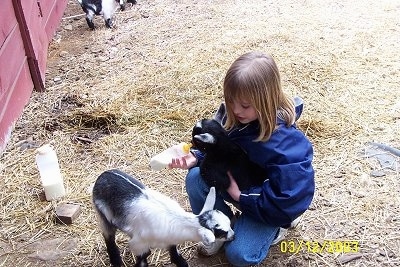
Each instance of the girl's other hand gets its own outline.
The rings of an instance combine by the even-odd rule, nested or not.
[[[176,158],[172,159],[172,161],[168,166],[170,169],[173,168],[188,169],[196,165],[197,161],[196,157],[191,153],[189,153],[189,154],[185,156],[180,158]]]
[[[227,174],[229,176],[230,180],[230,184],[228,188],[227,187],[227,191],[232,198],[233,199],[238,202],[239,202],[239,200],[241,192],[239,188],[230,171],[228,171]]]

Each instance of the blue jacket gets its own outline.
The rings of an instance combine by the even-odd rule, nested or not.
[[[258,121],[254,121],[246,125],[234,129],[229,132],[230,138],[239,145],[247,152],[250,159],[266,169],[268,176],[261,187],[254,187],[242,192],[239,201],[240,208],[243,214],[250,216],[269,225],[280,227],[288,227],[291,222],[307,210],[313,198],[315,189],[314,172],[312,165],[313,153],[312,145],[305,135],[294,125],[287,128],[284,122],[278,119],[277,122],[278,127],[272,134],[269,140],[265,142],[253,142],[259,136],[259,125]],[[295,101],[297,118],[301,115],[302,109],[302,104]],[[221,116],[225,109],[222,104],[215,118],[223,120],[225,114]]]

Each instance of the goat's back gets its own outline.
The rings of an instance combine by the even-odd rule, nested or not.
[[[133,199],[137,197],[142,194],[144,189],[146,188],[145,185],[138,180],[131,176],[119,170],[113,169],[115,170],[108,170],[102,173],[97,179],[94,185],[93,190],[93,199],[108,199],[111,201],[122,201],[125,199]]]
[[[122,231],[135,240],[135,244],[144,243],[149,245],[149,247],[165,248],[173,244],[177,244],[187,241],[199,241],[199,235],[195,229],[200,227],[197,217],[193,214],[187,212],[174,200],[159,192],[146,187],[138,180],[118,170],[109,170],[101,174],[96,181],[93,190],[93,202],[103,224],[112,226]]]
[[[253,186],[260,186],[266,179],[267,175],[265,170],[257,164],[251,161],[250,160],[245,152],[239,148],[234,150],[236,153],[228,155],[226,152],[224,156],[208,152],[200,166],[201,174],[209,186],[215,186],[220,189],[225,189],[229,186],[230,182],[227,172],[229,171],[232,175],[241,190],[247,189]]]
[[[245,152],[241,152],[244,154],[233,158],[230,168],[229,166],[230,172],[237,182],[240,189],[247,189],[253,186],[261,186],[267,177],[267,174],[265,170],[257,164],[250,160]]]
[[[93,188],[93,203],[97,211],[105,216],[110,223],[116,218],[120,221],[125,217],[127,208],[133,201],[143,197],[143,192],[146,188],[145,185],[133,177],[125,173],[118,170],[107,170],[98,177]]]

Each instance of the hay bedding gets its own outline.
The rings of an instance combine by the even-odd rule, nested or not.
[[[380,170],[380,164],[372,157],[365,157],[366,142],[374,141],[400,148],[400,104],[399,100],[400,68],[398,55],[400,39],[400,7],[396,1],[193,1],[142,1],[116,16],[116,29],[105,29],[101,18],[96,16],[97,31],[89,31],[80,9],[75,1],[71,0],[50,49],[45,93],[34,93],[21,118],[17,121],[12,139],[1,157],[0,174],[1,197],[0,266],[109,266],[104,244],[97,228],[88,190],[97,176],[106,169],[117,168],[136,174],[148,185],[176,199],[189,211],[189,207],[184,188],[184,171],[176,170],[153,172],[147,166],[150,157],[173,143],[188,140],[191,127],[198,118],[209,117],[222,100],[221,85],[226,69],[237,56],[251,50],[261,50],[273,54],[280,68],[284,86],[288,94],[305,98],[306,108],[299,125],[314,143],[317,191],[311,207],[296,230],[290,232],[289,240],[359,240],[360,254],[350,261],[349,266],[396,266],[400,265],[399,169],[383,169],[383,177],[370,176],[372,171]],[[55,144],[65,180],[68,195],[59,201],[45,202],[39,200],[41,189],[34,160],[34,148],[51,141]],[[336,266],[347,255],[324,253],[284,254],[275,246],[262,266]],[[80,204],[84,210],[76,222],[69,226],[54,224],[55,206],[65,202]],[[198,258],[193,243],[181,245],[181,250],[192,266],[228,266],[222,253],[210,259]],[[165,251],[156,250],[150,259],[155,266],[169,265]],[[132,264],[125,237],[119,234],[118,240],[128,266]]]

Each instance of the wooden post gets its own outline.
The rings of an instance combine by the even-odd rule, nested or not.
[[[13,5],[15,13],[19,26],[23,41],[30,71],[34,86],[35,90],[40,91],[45,91],[44,83],[41,77],[38,61],[36,57],[32,43],[28,26],[26,22],[21,3],[21,0],[12,0]]]

